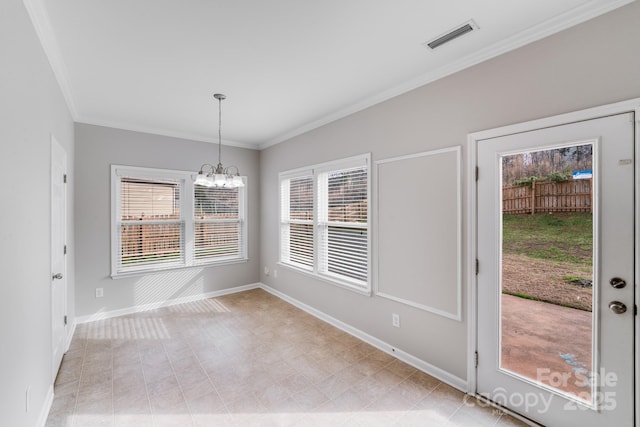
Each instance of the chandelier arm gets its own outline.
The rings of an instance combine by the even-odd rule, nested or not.
[[[204,173],[205,166],[206,167],[210,168],[209,169],[208,175],[214,172],[214,166],[208,163],[206,163],[201,166],[199,173]]]
[[[238,166],[232,165],[224,169],[226,175],[231,176],[237,175],[238,176],[240,175]],[[233,173],[233,169],[235,169],[235,173]]]

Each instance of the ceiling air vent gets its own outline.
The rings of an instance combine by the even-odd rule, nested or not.
[[[431,41],[423,43],[424,46],[429,48],[433,50],[434,49],[443,45],[461,36],[477,29],[478,29],[477,23],[476,25],[474,21],[470,21],[438,37]]]

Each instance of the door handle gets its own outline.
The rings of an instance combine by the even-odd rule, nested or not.
[[[63,277],[62,273],[58,273],[53,275],[52,276],[52,280],[58,279],[62,279]]]
[[[625,304],[621,302],[617,301],[614,301],[609,304],[609,308],[613,313],[618,314],[622,314],[626,312],[627,308]]]

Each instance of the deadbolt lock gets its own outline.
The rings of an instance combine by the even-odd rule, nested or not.
[[[610,279],[610,284],[613,288],[617,289],[621,289],[625,287],[626,285],[626,281],[618,277],[613,277],[615,278]]]

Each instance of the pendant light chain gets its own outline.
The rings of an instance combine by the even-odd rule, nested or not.
[[[220,167],[221,163],[221,115],[221,105],[223,97],[222,96],[218,96],[217,98],[219,102],[219,130],[218,134],[219,138],[219,154],[219,162],[218,164]]]

